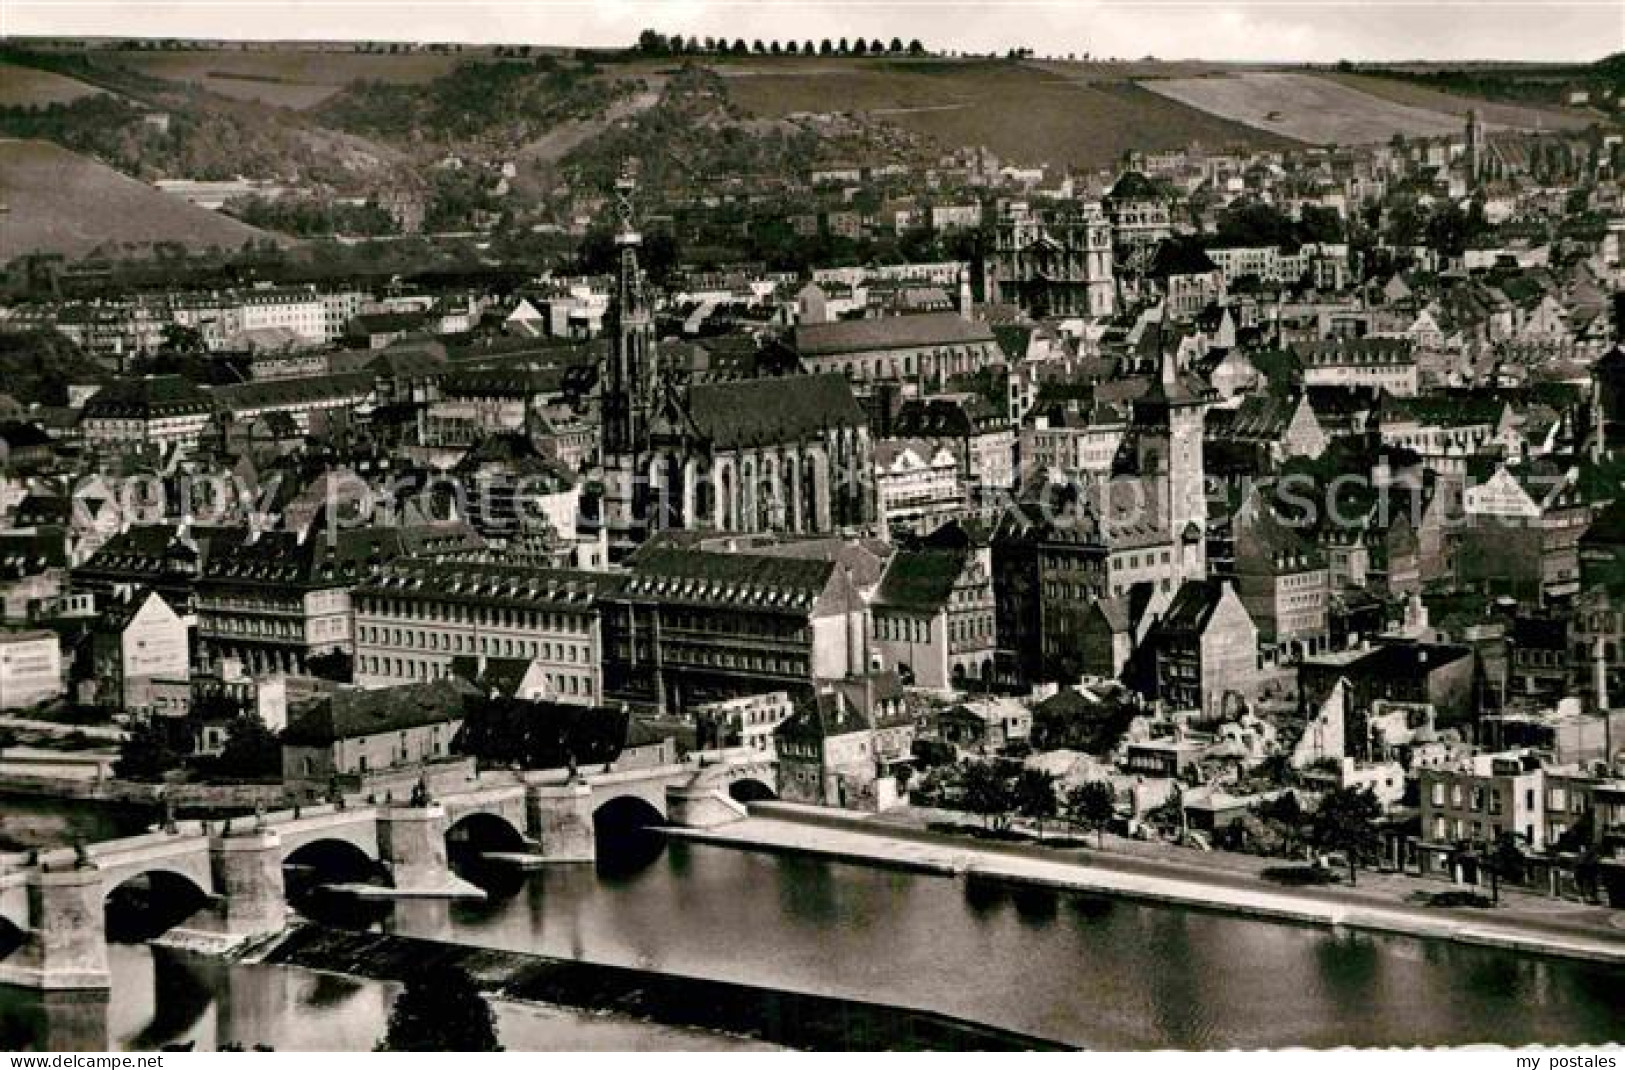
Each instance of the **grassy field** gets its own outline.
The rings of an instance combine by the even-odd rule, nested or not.
[[[35,251],[82,257],[98,247],[174,242],[192,249],[236,249],[248,240],[278,237],[159,191],[92,160],[45,141],[0,141],[0,201],[6,208],[0,215],[0,263]]]
[[[801,112],[863,112],[932,138],[942,146],[985,145],[1006,161],[1096,167],[1115,164],[1127,150],[1183,147],[1194,139],[1208,145],[1287,146],[1289,139],[1223,119],[1140,89],[1116,69],[1081,64],[1040,66],[992,61],[849,61],[811,57],[799,61],[716,66],[727,79],[731,99],[747,112],[765,118]]]
[[[415,53],[393,54],[288,50],[284,51],[247,51],[211,50],[173,52],[104,50],[92,54],[98,62],[116,63],[143,74],[173,82],[194,83],[210,91],[230,97],[297,109],[314,107],[357,79],[412,84],[427,82],[451,70],[457,64],[478,55]]]
[[[101,90],[69,77],[46,71],[10,64],[0,63],[0,107],[26,107],[68,103],[81,98],[98,94]]]
[[[1140,83],[1149,91],[1230,120],[1316,144],[1353,144],[1386,142],[1396,133],[1425,137],[1449,135],[1461,129],[1461,120],[1454,114],[1386,99],[1313,74],[1251,71],[1217,76],[1147,80]]]
[[[1596,119],[1583,114],[1549,108],[1493,102],[1436,90],[1391,78],[1338,72],[1329,72],[1321,76],[1361,92],[1401,104],[1461,116],[1475,109],[1490,128],[1529,130],[1579,130],[1585,128]]]
[[[1151,91],[1230,120],[1316,144],[1384,143],[1397,133],[1409,136],[1432,137],[1459,133],[1467,110],[1477,108],[1490,129],[1543,130],[1584,128],[1590,120],[1551,109],[1489,102],[1378,77],[1328,72],[1242,71],[1210,76],[1147,79],[1139,83]]]

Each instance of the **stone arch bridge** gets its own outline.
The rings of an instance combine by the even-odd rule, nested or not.
[[[745,816],[746,810],[729,795],[734,785],[749,781],[776,787],[776,760],[754,751],[737,749],[696,755],[681,763],[574,776],[563,770],[484,774],[465,791],[445,794],[424,805],[331,804],[273,812],[229,822],[182,821],[167,829],[72,849],[0,857],[0,927],[15,926],[22,938],[15,951],[0,960],[0,983],[47,989],[105,988],[109,985],[104,904],[109,893],[131,879],[164,875],[187,881],[206,897],[207,906],[184,923],[184,938],[220,948],[281,931],[288,916],[283,866],[301,847],[328,842],[346,843],[386,869],[396,896],[448,895],[455,884],[447,864],[447,835],[462,821],[481,815],[508,825],[518,849],[550,861],[592,861],[595,854],[595,815],[609,804],[636,805],[652,823],[711,828]]]

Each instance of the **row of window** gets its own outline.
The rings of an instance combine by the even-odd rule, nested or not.
[[[481,653],[493,656],[526,657],[562,661],[586,663],[592,660],[591,646],[563,642],[498,636],[475,636],[458,632],[447,634],[431,630],[392,628],[364,625],[359,628],[359,638],[361,643],[459,653]]]
[[[540,631],[585,633],[591,630],[591,616],[584,614],[499,607],[471,606],[455,603],[447,605],[436,602],[421,602],[379,597],[367,597],[361,600],[360,609],[371,614],[415,620],[426,620]]]

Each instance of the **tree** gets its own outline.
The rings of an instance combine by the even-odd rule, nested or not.
[[[413,974],[392,1006],[385,1037],[379,1042],[377,1050],[401,1052],[447,1051],[452,1052],[501,1051],[494,1015],[488,1003],[465,971],[453,965],[437,963]]]
[[[910,41],[908,47],[908,53],[912,56],[919,56],[924,54],[924,46],[920,40],[917,38]]]
[[[217,771],[223,776],[233,779],[250,780],[276,776],[281,771],[281,746],[278,736],[268,728],[257,714],[245,711],[231,721],[227,728],[227,737],[216,763]]]
[[[865,55],[868,51],[868,45],[864,38],[859,37],[852,46],[852,51],[857,55]]]
[[[1344,852],[1349,865],[1351,886],[1356,883],[1357,862],[1375,855],[1380,839],[1376,823],[1382,816],[1382,805],[1368,787],[1359,789],[1340,787],[1327,792],[1321,799],[1311,821],[1311,838],[1315,846],[1325,851]]]
[[[891,39],[888,49],[890,53],[895,54],[903,52],[904,48],[901,38],[895,37]]]
[[[1305,834],[1305,816],[1295,792],[1287,792],[1271,800],[1267,800],[1255,807],[1255,813],[1280,839],[1280,854],[1287,856],[1294,855]]]
[[[1007,826],[1015,803],[1010,781],[994,761],[972,761],[963,763],[959,774],[965,809],[982,817],[984,827],[1001,829]]]
[[[158,782],[164,779],[165,774],[181,767],[184,759],[178,726],[184,728],[175,718],[149,717],[136,723],[120,746],[119,755],[113,766],[114,775],[121,779],[146,782]]]
[[[354,656],[345,651],[336,649],[326,653],[308,656],[306,660],[306,669],[312,676],[343,683],[353,682]]]
[[[1097,845],[1103,848],[1103,833],[1115,815],[1115,793],[1109,783],[1102,781],[1090,781],[1072,788],[1067,795],[1067,811],[1070,818],[1081,827],[1097,831]]]
[[[1056,815],[1058,807],[1054,775],[1042,769],[1024,768],[1014,782],[1013,793],[1016,810],[1023,816],[1036,823],[1039,837],[1043,837],[1043,821]]]
[[[1499,903],[1499,885],[1502,879],[1519,884],[1523,879],[1525,859],[1515,836],[1503,831],[1483,854],[1483,867],[1489,871],[1491,879],[1492,902]]]
[[[819,54],[827,56],[832,54],[833,50],[833,46],[830,39],[826,38],[821,41],[819,48]]]
[[[846,37],[840,38],[836,48],[838,54],[844,56],[850,53],[851,47]]]

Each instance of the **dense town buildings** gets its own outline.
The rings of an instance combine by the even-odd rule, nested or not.
[[[510,279],[311,284],[19,304],[0,328],[52,332],[107,373],[63,385],[66,402],[0,398],[0,595],[0,708],[84,707],[100,720],[189,722],[198,752],[219,758],[239,709],[277,722],[289,795],[410,793],[420,777],[474,775],[457,739],[471,696],[608,723],[672,751],[741,748],[773,770],[771,792],[798,803],[883,811],[910,799],[951,809],[968,765],[1047,771],[1112,788],[1111,829],[1199,842],[1234,845],[1287,794],[1308,813],[1336,792],[1372,789],[1397,869],[1473,884],[1485,850],[1509,841],[1534,871],[1571,873],[1625,836],[1620,702],[1625,686],[1625,518],[1618,451],[1625,441],[1625,278],[1621,266],[1618,179],[1604,172],[1557,190],[1524,181],[1475,116],[1461,138],[1331,150],[1138,152],[1124,173],[1066,173],[950,157],[933,165],[816,163],[779,195],[676,206],[668,188],[620,179],[612,202],[580,190],[582,219],[609,203],[614,227],[572,230],[609,251]],[[828,251],[829,264],[712,263],[666,231],[726,244],[766,222]],[[926,259],[898,264],[850,252],[878,234],[921,240]],[[1471,240],[1403,222],[1422,207],[1475,232]]]

